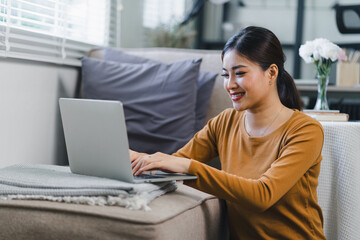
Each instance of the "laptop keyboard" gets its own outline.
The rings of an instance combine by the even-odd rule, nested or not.
[[[134,175],[134,179],[150,179],[159,178],[163,178],[163,176],[154,175],[148,174],[142,174],[140,175]]]

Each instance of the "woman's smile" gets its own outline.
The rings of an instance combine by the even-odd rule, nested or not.
[[[245,94],[245,92],[230,92],[231,97],[232,101],[239,101]]]

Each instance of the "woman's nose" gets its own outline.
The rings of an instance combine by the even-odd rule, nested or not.
[[[238,84],[237,84],[235,76],[231,75],[230,74],[227,85],[228,89],[233,89],[238,87]]]

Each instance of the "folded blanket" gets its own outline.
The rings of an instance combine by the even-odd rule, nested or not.
[[[24,164],[20,165],[15,165],[0,169],[0,199],[37,199],[77,203],[99,205],[113,205],[122,206],[131,209],[138,209],[149,210],[148,204],[157,197],[169,192],[174,191],[177,187],[176,182],[166,182],[153,184],[149,183],[133,184],[111,179],[81,175],[71,173],[70,168],[66,166],[45,165],[35,164]]]

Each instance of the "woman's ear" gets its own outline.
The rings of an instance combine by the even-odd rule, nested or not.
[[[276,82],[276,81],[278,74],[278,68],[276,64],[271,64],[267,70],[267,72],[269,79],[269,84],[271,85],[272,83]]]

